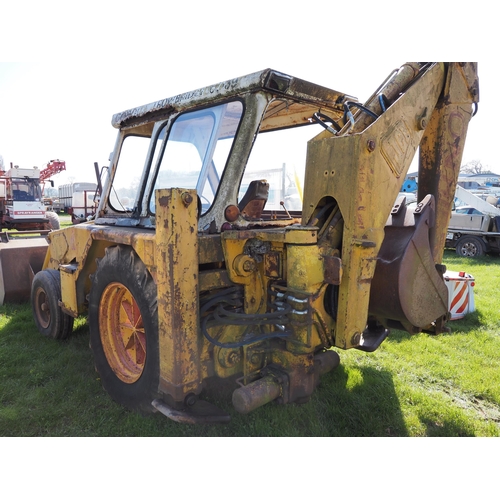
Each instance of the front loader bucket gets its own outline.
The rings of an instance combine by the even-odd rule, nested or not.
[[[0,306],[6,302],[15,303],[29,301],[32,281],[35,274],[42,269],[43,264],[48,247],[48,243],[46,237],[33,237],[29,238],[2,238],[0,245]]]

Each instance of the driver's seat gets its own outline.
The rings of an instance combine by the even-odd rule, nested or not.
[[[269,183],[265,180],[257,180],[251,181],[245,194],[238,205],[239,210],[242,216],[247,219],[259,219],[261,216],[268,198],[269,192]]]

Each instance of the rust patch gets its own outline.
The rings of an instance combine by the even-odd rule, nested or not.
[[[160,206],[163,207],[167,207],[169,202],[169,197],[165,196],[161,196],[158,201]]]
[[[329,284],[336,285],[340,285],[341,281],[342,271],[342,262],[340,258],[333,256],[324,256],[324,281]]]
[[[265,255],[265,272],[266,276],[273,278],[277,278],[281,276],[281,263],[280,254],[277,252],[271,252]]]

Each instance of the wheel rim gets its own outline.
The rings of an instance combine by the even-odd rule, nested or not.
[[[37,288],[35,296],[36,314],[38,321],[42,328],[46,329],[50,324],[51,319],[50,310],[47,294],[45,292],[42,288]]]
[[[101,297],[99,316],[100,336],[103,349],[109,365],[118,378],[125,383],[131,384],[137,381],[143,372],[146,355],[146,338],[141,314],[138,306],[131,292],[121,283],[113,282],[106,287]]]
[[[462,253],[465,257],[466,256],[472,257],[476,255],[477,251],[476,245],[472,243],[467,243],[463,245],[462,249]]]

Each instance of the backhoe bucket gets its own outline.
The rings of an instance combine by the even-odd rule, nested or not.
[[[434,264],[429,238],[430,232],[434,226],[435,214],[435,201],[433,195],[427,195],[413,211],[404,204],[404,197],[398,199],[385,228],[385,237],[379,253],[370,293],[370,314],[386,327],[400,329],[414,334],[423,330],[438,333],[443,329],[448,313],[448,291],[443,278],[444,266]]]
[[[0,244],[0,306],[6,302],[15,303],[29,301],[30,297],[32,280],[35,274],[42,269],[43,264],[48,247],[48,243],[45,237],[15,238],[2,237]]]

